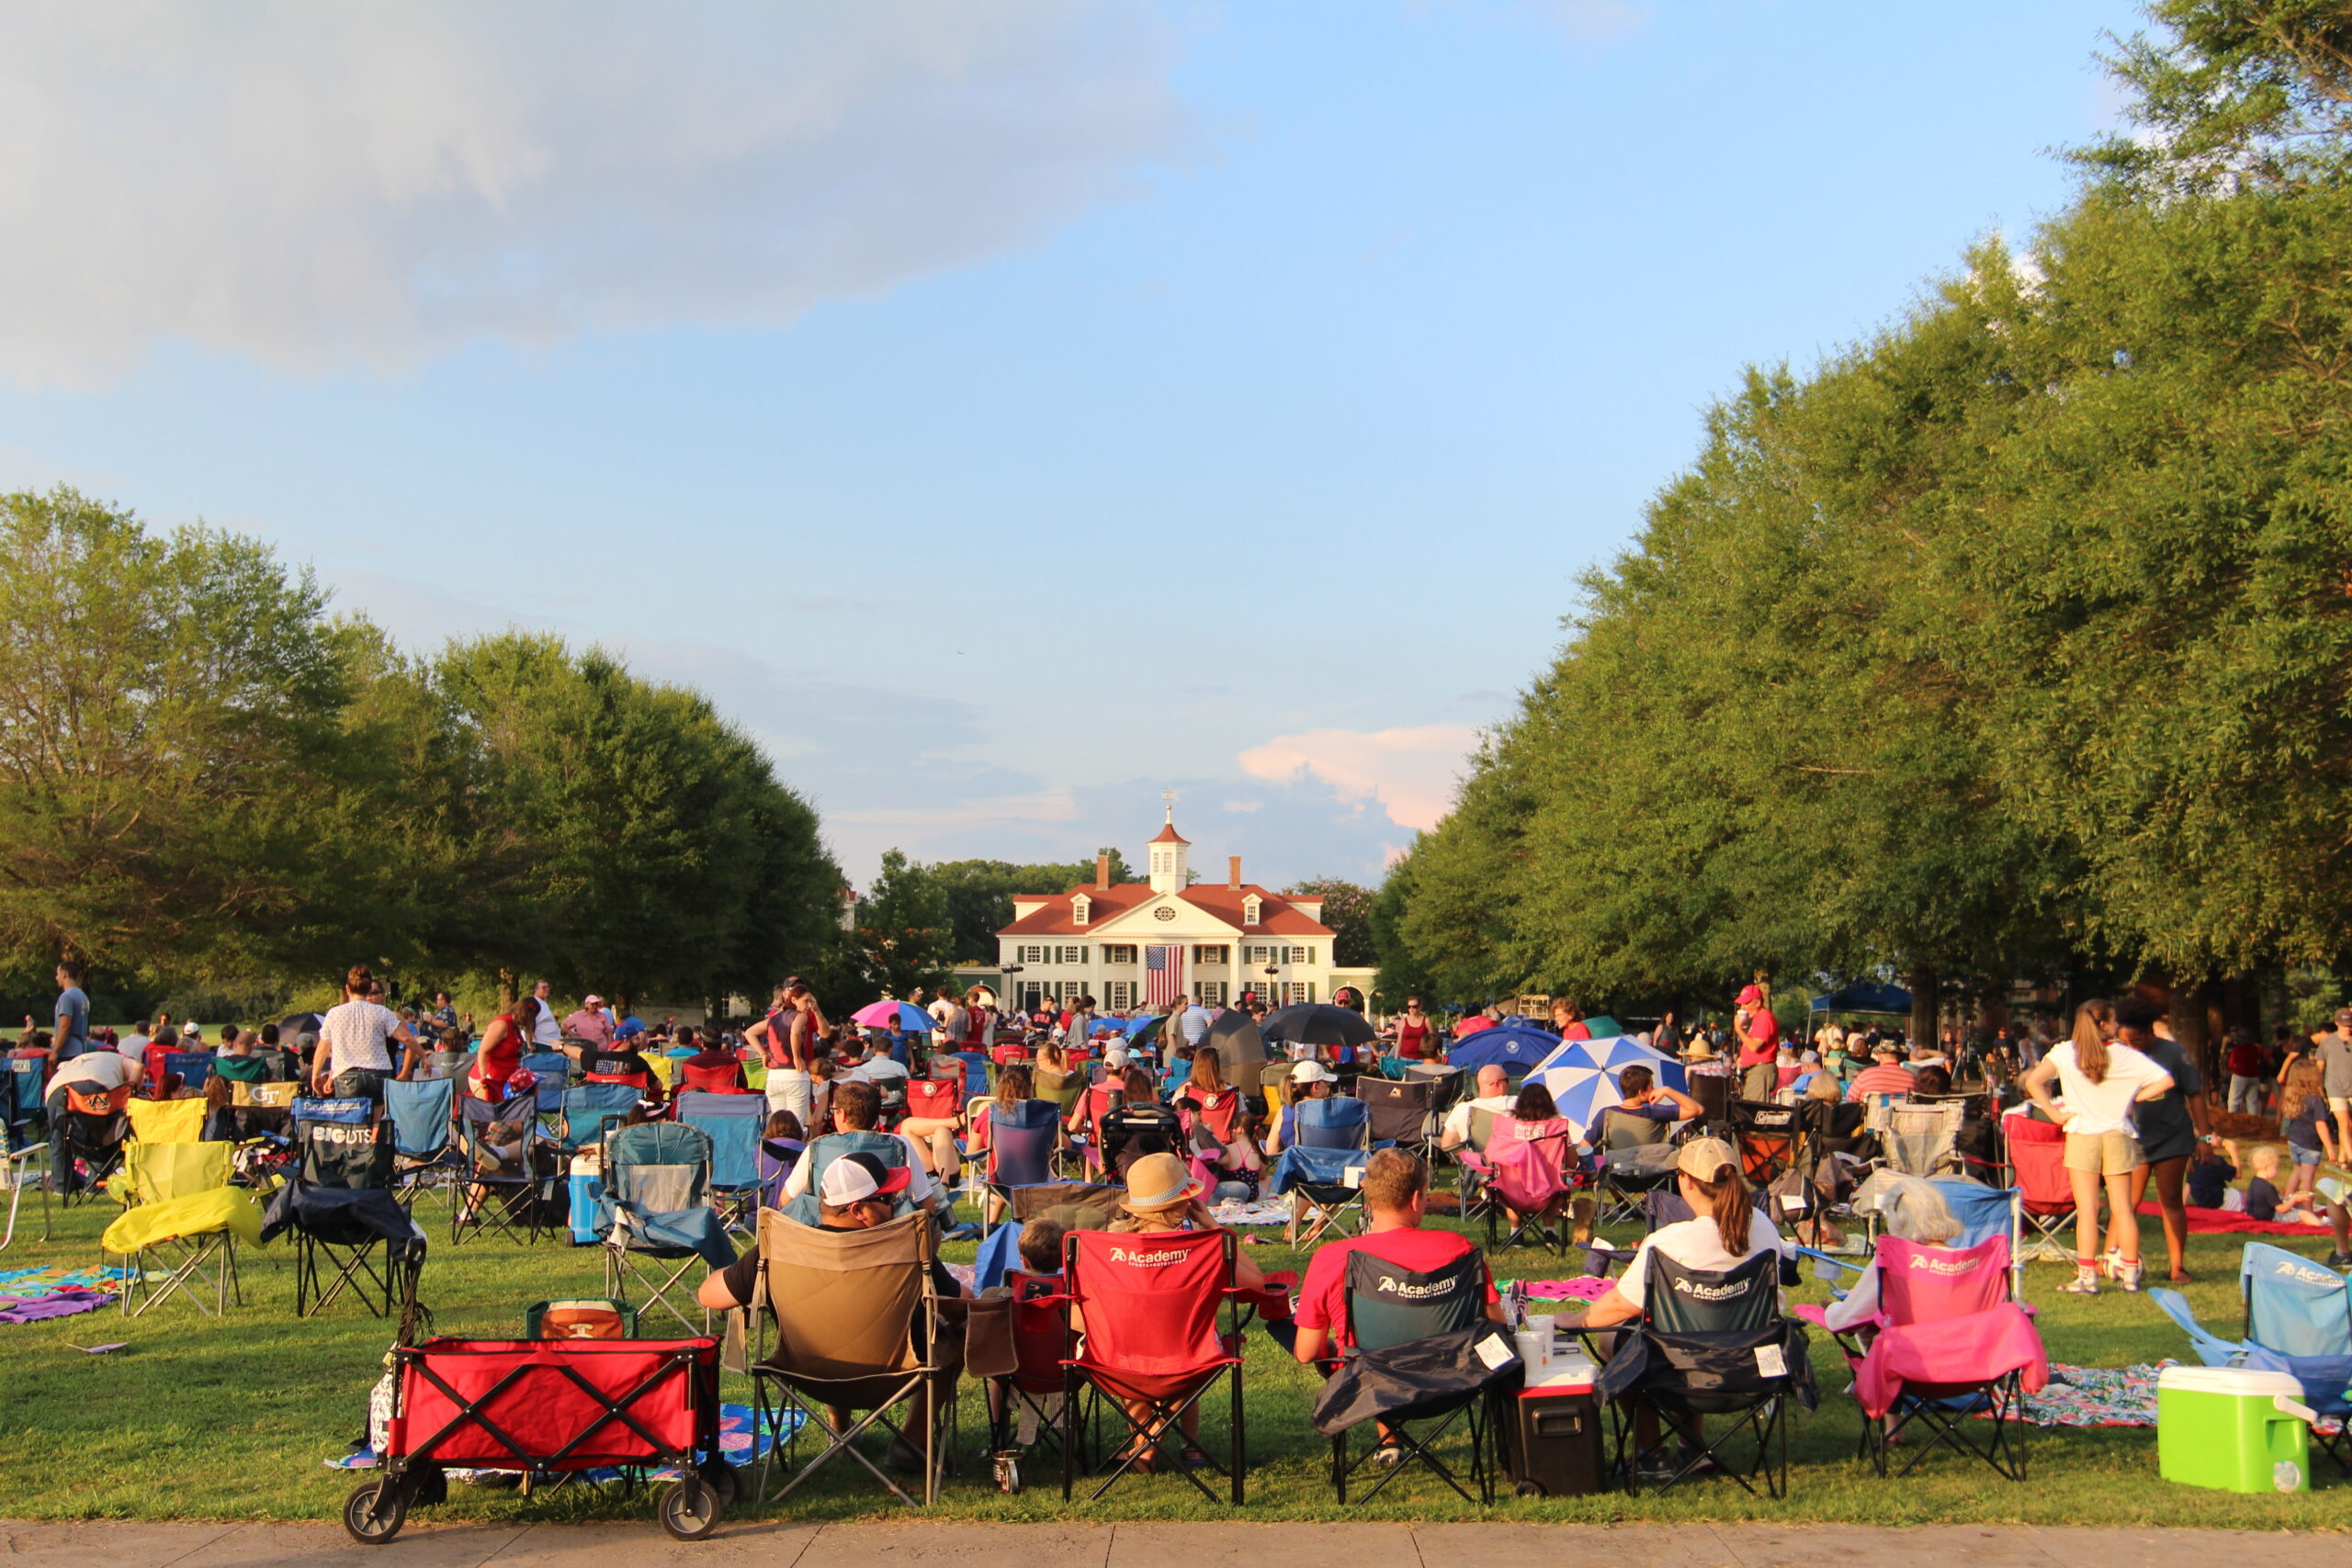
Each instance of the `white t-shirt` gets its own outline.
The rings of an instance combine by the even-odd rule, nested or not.
[[[120,1087],[127,1079],[127,1061],[123,1055],[114,1051],[99,1050],[86,1053],[60,1066],[49,1083],[48,1093],[70,1086],[86,1092],[102,1093]]]
[[[552,1049],[560,1046],[562,1036],[561,1023],[553,1012],[551,999],[539,998],[540,1005],[533,1028],[532,1046]]]
[[[1459,1145],[1466,1145],[1470,1138],[1472,1113],[1474,1110],[1483,1110],[1498,1115],[1508,1112],[1515,1103],[1515,1096],[1508,1093],[1502,1095],[1484,1097],[1458,1103],[1451,1109],[1442,1125],[1442,1135]]]
[[[2071,1135],[2096,1135],[2117,1130],[2137,1135],[2133,1108],[2138,1092],[2158,1081],[2169,1081],[2169,1075],[2151,1058],[2126,1044],[2110,1043],[2108,1048],[2109,1066],[2104,1079],[2093,1084],[2077,1065],[2075,1046],[2070,1041],[2056,1047],[2043,1059],[2057,1068],[2065,1115],[2064,1131]]]
[[[917,1145],[911,1138],[902,1134],[892,1134],[906,1146],[906,1165],[912,1173],[907,1190],[909,1201],[919,1207],[927,1203],[936,1189],[933,1179],[923,1165]],[[786,1179],[781,1195],[786,1199],[802,1195],[809,1190],[809,1172],[816,1162],[804,1157],[797,1160]]]
[[[387,1043],[401,1025],[397,1015],[384,1006],[354,998],[327,1010],[323,1015],[319,1039],[329,1049],[331,1076],[356,1068],[389,1072],[395,1066]]]
[[[1616,1288],[1626,1300],[1638,1306],[1645,1302],[1648,1257],[1657,1249],[1684,1268],[1716,1272],[1730,1270],[1762,1250],[1788,1251],[1776,1229],[1760,1210],[1751,1210],[1748,1252],[1737,1258],[1725,1250],[1713,1217],[1697,1218],[1663,1226],[1644,1239],[1633,1262],[1616,1282]]]

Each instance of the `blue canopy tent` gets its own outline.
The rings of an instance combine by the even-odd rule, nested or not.
[[[1908,1017],[1913,1010],[1912,996],[1907,990],[1894,986],[1868,982],[1857,982],[1834,992],[1813,998],[1809,1004],[1809,1011],[1869,1014]]]
[[[1488,1065],[1500,1065],[1514,1076],[1522,1075],[1561,1047],[1559,1038],[1542,1029],[1496,1027],[1477,1032],[1454,1043],[1447,1055],[1448,1065],[1471,1072]]]

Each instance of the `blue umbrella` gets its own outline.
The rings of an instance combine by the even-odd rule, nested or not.
[[[1662,1085],[1687,1093],[1688,1080],[1682,1063],[1631,1036],[1619,1036],[1558,1044],[1555,1052],[1539,1065],[1543,1068],[1575,1066],[1599,1068],[1612,1076],[1623,1066],[1636,1065],[1651,1066]]]
[[[1619,1105],[1623,1100],[1612,1076],[1597,1068],[1578,1066],[1552,1066],[1531,1073],[1528,1082],[1542,1082],[1551,1094],[1560,1116],[1570,1123],[1575,1138],[1582,1140],[1603,1110]]]
[[[1559,1038],[1539,1029],[1497,1027],[1476,1032],[1465,1039],[1458,1040],[1448,1052],[1448,1064],[1474,1072],[1484,1066],[1496,1065],[1521,1071],[1532,1068],[1560,1048]]]

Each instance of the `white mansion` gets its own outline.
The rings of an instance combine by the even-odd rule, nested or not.
[[[1109,856],[1098,857],[1096,880],[1056,895],[1015,895],[1014,919],[998,932],[1006,998],[1029,1007],[1042,997],[1064,998],[1091,994],[1105,1010],[1159,1004],[1176,991],[1212,1007],[1235,1002],[1247,988],[1273,1005],[1329,999],[1334,984],[1361,984],[1362,971],[1333,978],[1333,931],[1321,923],[1322,901],[1312,897],[1288,898],[1241,880],[1239,856],[1231,857],[1223,884],[1191,884],[1186,841],[1170,821],[1148,846],[1148,882],[1114,885],[1109,878]]]

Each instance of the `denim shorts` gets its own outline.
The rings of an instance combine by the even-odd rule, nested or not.
[[[2322,1161],[2322,1151],[2314,1146],[2310,1148],[2290,1144],[2289,1150],[2293,1164],[2297,1166],[2316,1166]]]

